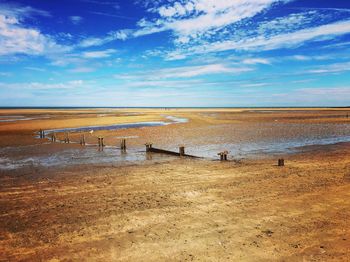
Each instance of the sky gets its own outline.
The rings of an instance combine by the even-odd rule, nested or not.
[[[21,106],[162,107],[236,107],[321,106],[350,106],[350,0],[175,0],[29,0],[14,1],[0,0],[0,106]]]

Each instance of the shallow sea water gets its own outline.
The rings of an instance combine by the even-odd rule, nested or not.
[[[181,131],[167,139],[160,147],[169,150],[178,151],[178,145],[184,142],[186,146],[186,153],[193,155],[210,159],[218,159],[217,153],[225,150],[229,151],[229,159],[256,158],[263,157],[267,155],[281,155],[297,152],[306,146],[321,145],[328,145],[343,142],[350,142],[350,124],[342,123],[287,123],[271,122],[269,123],[257,123],[246,125],[233,124],[212,126],[204,129],[193,129],[183,124]],[[127,152],[123,153],[116,147],[106,146],[102,152],[96,145],[90,145],[83,147],[76,145],[76,148],[62,146],[60,150],[52,151],[49,143],[28,146],[0,148],[0,170],[13,170],[25,167],[56,167],[86,164],[120,165],[141,164],[148,161],[167,161],[175,157],[156,154],[146,154],[144,145],[128,148]],[[188,119],[166,116],[170,122],[153,122],[112,125],[103,127],[95,126],[65,129],[47,130],[47,133],[54,132],[76,132],[94,130],[108,130],[134,128],[145,128],[180,123],[186,123]],[[194,133],[190,137],[187,133]]]

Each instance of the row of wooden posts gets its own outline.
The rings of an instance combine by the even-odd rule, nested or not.
[[[147,143],[145,144],[146,148],[146,152],[152,152],[169,154],[181,156],[186,156],[193,157],[195,156],[187,155],[185,153],[185,149],[184,145],[179,147],[179,151],[178,153],[170,151],[159,149],[153,148],[153,147],[152,143]],[[227,151],[223,151],[217,154],[220,156],[220,161],[227,161],[229,152]],[[98,144],[99,148],[103,148],[105,146],[103,137],[98,137]],[[126,151],[126,139],[122,139],[121,141],[120,148],[122,151]],[[82,134],[80,138],[80,145],[84,146],[86,145],[85,134]],[[70,143],[69,133],[67,131],[64,135],[64,143]],[[55,133],[51,133],[51,141],[56,143],[57,139],[57,138]],[[39,133],[40,137],[41,138],[45,138],[45,131],[40,129]],[[278,166],[284,166],[284,159],[278,159]]]
[[[86,144],[85,134],[82,134],[79,141],[80,145],[85,146]],[[63,142],[66,143],[70,143],[70,139],[68,131],[64,133],[64,138]],[[98,145],[99,147],[103,147],[105,146],[103,137],[98,137]],[[122,139],[121,142],[121,147],[119,147],[123,150],[126,150],[126,139]],[[51,140],[52,142],[56,142],[57,141],[57,137],[55,133],[52,133],[51,136]],[[45,138],[45,131],[44,131],[40,129],[39,134],[40,138]]]

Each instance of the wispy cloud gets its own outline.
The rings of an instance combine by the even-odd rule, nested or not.
[[[96,69],[92,67],[79,67],[69,70],[69,72],[74,73],[87,73],[94,72]]]
[[[81,22],[82,24],[83,18],[80,16],[70,16],[69,18],[71,22],[75,25],[79,25]]]
[[[241,84],[240,87],[261,87],[269,85],[269,83],[252,83],[248,84]]]
[[[82,55],[85,58],[106,58],[111,56],[112,54],[118,52],[114,49],[106,49],[108,50],[97,51],[93,51],[83,52]]]
[[[33,71],[41,72],[45,72],[47,70],[44,68],[35,67],[31,67],[27,66],[29,67],[25,67],[25,69]]]
[[[70,89],[81,88],[86,83],[82,80],[73,80],[71,81],[59,83],[43,83],[39,82],[19,83],[14,83],[8,84],[4,83],[0,83],[0,88],[12,89],[27,90],[47,90],[54,89],[58,90],[63,89]]]
[[[333,39],[338,36],[350,33],[350,20],[334,21],[333,17],[314,10],[302,9],[302,12],[290,14],[266,21],[252,21],[258,14],[267,10],[292,1],[284,0],[239,0],[235,1],[199,0],[188,0],[172,3],[165,3],[161,0],[142,4],[148,7],[147,11],[154,14],[153,18],[144,18],[138,21],[135,28],[118,30],[100,38],[89,38],[82,41],[81,46],[96,46],[103,45],[115,40],[125,40],[129,38],[134,38],[166,31],[171,31],[176,49],[163,53],[166,60],[179,60],[195,54],[205,54],[233,50],[242,51],[263,51],[284,48],[295,48],[307,42]],[[247,30],[246,24],[255,23],[257,27],[251,26]]]
[[[306,71],[309,73],[319,74],[332,73],[338,73],[348,71],[350,71],[350,62],[346,62],[342,63],[335,63],[322,66],[319,66],[318,68]]]
[[[244,64],[252,65],[257,64],[263,64],[268,65],[272,63],[267,59],[265,58],[248,58],[246,59],[245,59],[241,62]]]
[[[89,11],[90,14],[98,15],[99,16],[103,16],[116,18],[120,19],[135,20],[136,20],[135,18],[127,16],[116,14],[112,13],[114,14],[103,12],[93,11]]]
[[[319,95],[326,96],[330,95],[333,97],[335,96],[340,98],[349,97],[350,97],[350,87],[335,87],[331,88],[329,87],[327,88],[323,87],[319,87],[317,88],[306,88],[298,89],[296,92],[300,93],[298,94],[315,95]]]
[[[116,78],[127,80],[134,80],[141,79],[151,81],[162,79],[192,78],[202,76],[221,74],[227,75],[233,74],[237,74],[251,71],[255,70],[253,68],[240,66],[234,67],[228,65],[222,64],[216,63],[218,64],[208,64],[204,65],[188,66],[168,68],[156,70],[148,71],[131,75],[130,74],[126,75],[115,75]]]
[[[9,77],[13,75],[9,72],[0,72],[0,76],[5,77]]]
[[[0,13],[5,16],[8,17],[14,17],[18,19],[23,21],[23,20],[28,18],[32,18],[36,16],[51,17],[50,13],[44,10],[37,9],[30,6],[24,6],[13,3],[7,3],[3,2],[5,3],[0,3]]]
[[[166,31],[170,31],[174,33],[176,43],[183,44],[188,43],[191,39],[195,39],[205,37],[209,37],[219,30],[229,25],[247,18],[252,17],[275,3],[290,1],[288,0],[238,0],[234,1],[214,0],[188,0],[190,1],[176,2],[171,5],[159,5],[159,2],[155,1],[150,4],[146,4],[148,11],[157,15],[158,17],[151,20],[144,18],[137,22],[137,28],[133,29],[125,29],[117,32],[124,31],[123,38],[112,37],[108,35],[104,37],[91,39],[89,42],[82,43],[83,46],[95,45],[94,46],[105,44],[111,41],[118,39],[134,38]],[[111,15],[122,18],[128,18],[116,15]],[[101,13],[94,12],[96,15]],[[103,12],[101,15],[105,15]]]
[[[162,78],[186,78],[204,75],[221,74],[233,74],[245,72],[249,71],[253,71],[252,70],[251,68],[243,67],[230,67],[226,65],[222,64],[209,64],[211,65],[190,66],[184,67],[172,68],[161,70],[158,71],[158,76]]]
[[[199,0],[195,1],[186,1],[182,4],[177,2],[171,5],[163,5],[149,9],[160,16],[157,20],[153,21],[142,20],[137,24],[142,27],[141,31],[145,34],[159,31],[172,30],[177,38],[176,41],[180,43],[187,43],[192,39],[200,37],[204,35],[209,35],[222,28],[247,18],[252,17],[277,2],[284,2],[277,0],[262,0],[258,1],[254,0],[239,0],[235,1],[213,0]]]
[[[350,20],[343,21],[311,28],[305,29],[290,33],[273,35],[268,37],[263,35],[251,38],[247,38],[236,41],[219,41],[189,48],[184,54],[175,50],[175,54],[179,53],[185,56],[191,54],[199,54],[232,50],[246,50],[255,51],[270,50],[282,48],[289,48],[299,46],[308,41],[315,41],[329,39],[333,37],[350,33]],[[173,56],[171,51],[168,56]]]

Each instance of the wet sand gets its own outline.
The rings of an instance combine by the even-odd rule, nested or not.
[[[277,156],[273,154],[264,154],[258,157],[242,157],[231,156],[231,161],[221,162],[209,158],[201,159],[157,158],[120,166],[106,163],[55,167],[33,166],[20,169],[0,171],[0,260],[96,261],[320,261],[349,261],[350,255],[350,142],[331,145],[303,147],[292,154],[277,154],[285,158],[286,167],[276,167]],[[46,142],[34,137],[37,129],[50,127],[61,128],[79,126],[83,124],[94,125],[100,121],[106,124],[140,121],[163,121],[165,115],[189,118],[188,123],[129,130],[97,131],[98,135],[105,135],[107,144],[116,145],[122,136],[136,136],[127,142],[131,149],[139,150],[145,141],[156,141],[161,147],[174,148],[182,141],[190,145],[203,145],[205,150],[207,145],[222,140],[223,145],[238,138],[242,140],[269,140],[279,136],[302,137],[307,133],[314,132],[314,136],[347,135],[349,120],[346,116],[348,110],[320,109],[291,111],[286,109],[270,112],[264,112],[216,109],[196,110],[128,110],[113,111],[113,116],[98,117],[106,109],[94,110],[77,117],[77,112],[39,112],[51,115],[52,119],[0,123],[1,147],[34,145],[47,147],[45,154],[79,146],[74,144],[65,145],[57,144],[39,145]],[[27,113],[10,111],[15,115]],[[130,112],[138,114],[118,116]],[[276,126],[276,120],[285,124]],[[76,119],[87,122],[77,124]],[[72,139],[78,139],[78,135],[72,135]]]

